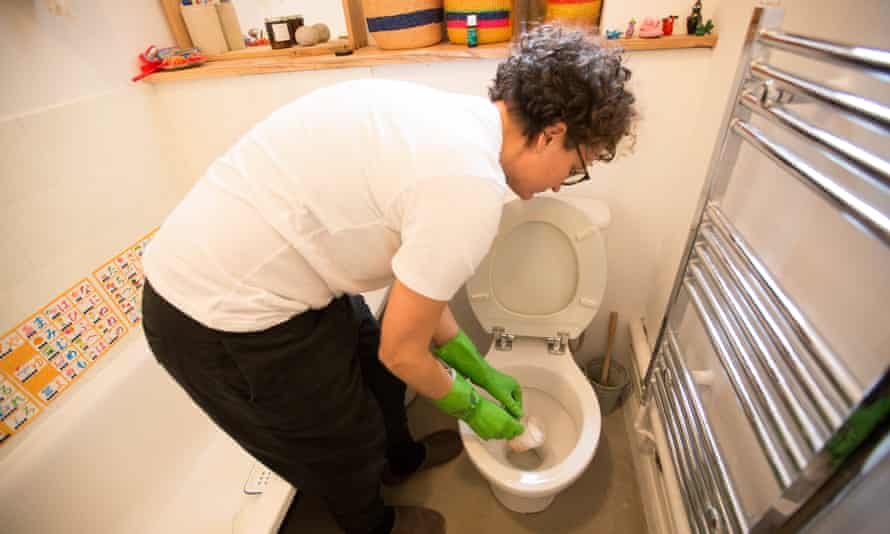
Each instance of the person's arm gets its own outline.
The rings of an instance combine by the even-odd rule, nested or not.
[[[430,299],[412,290],[397,280],[394,284],[383,320],[379,357],[382,363],[394,374],[421,394],[431,399],[434,405],[448,414],[466,421],[478,436],[484,439],[511,439],[524,432],[524,426],[499,406],[480,396],[463,376],[452,370],[450,374],[429,351],[429,344],[447,306],[446,302]]]
[[[437,326],[433,336],[433,341],[437,347],[441,347],[454,338],[458,333],[460,329],[459,326],[450,310],[450,308],[446,305],[443,309]]]
[[[481,262],[497,231],[503,193],[494,182],[471,177],[456,177],[448,179],[432,179],[420,181],[401,192],[391,206],[392,212],[401,218],[401,244],[391,260],[395,281],[383,319],[379,357],[384,366],[443,411],[466,422],[483,439],[511,439],[524,430],[520,422],[498,405],[480,395],[469,381],[454,368],[449,373],[430,351],[431,342],[440,330],[439,324],[444,320],[447,326],[442,334],[447,335],[450,312],[442,319],[447,302]],[[454,212],[458,204],[474,217]]]
[[[447,371],[429,351],[429,344],[443,314],[443,309],[447,309],[447,303],[430,299],[410,289],[396,279],[391,291],[383,319],[379,357],[382,363],[394,374],[419,393],[433,399],[445,398],[452,386],[452,380]]]

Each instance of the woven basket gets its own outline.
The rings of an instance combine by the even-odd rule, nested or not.
[[[549,22],[558,22],[569,25],[588,26],[593,26],[598,23],[603,0],[546,0],[546,9],[545,20]]]
[[[445,0],[445,12],[448,38],[452,43],[463,44],[467,43],[467,15],[473,14],[477,15],[477,39],[479,44],[497,43],[511,40],[513,31],[511,18],[512,0]]]
[[[363,7],[369,31],[380,49],[408,49],[425,47],[440,43],[443,36],[443,0],[363,0]]]

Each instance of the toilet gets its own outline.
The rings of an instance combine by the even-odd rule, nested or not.
[[[488,254],[466,286],[470,306],[486,331],[495,335],[485,360],[493,367],[514,377],[522,387],[525,415],[536,417],[547,437],[542,447],[519,457],[508,448],[505,440],[481,440],[465,422],[460,422],[460,433],[468,457],[489,483],[496,498],[508,509],[523,513],[539,512],[547,508],[559,492],[574,482],[587,468],[596,450],[601,430],[601,414],[596,394],[572,356],[568,341],[577,338],[597,314],[606,285],[606,263],[603,233],[610,220],[609,208],[598,200],[578,197],[539,196],[527,201],[515,200],[505,205],[498,234]]]

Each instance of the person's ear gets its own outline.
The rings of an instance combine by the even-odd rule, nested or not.
[[[562,139],[567,133],[567,128],[564,122],[561,121],[545,127],[543,132],[548,136],[549,140],[556,138]]]
[[[552,137],[545,132],[547,131],[543,131],[538,134],[535,144],[535,149],[536,153],[540,153],[551,143]]]

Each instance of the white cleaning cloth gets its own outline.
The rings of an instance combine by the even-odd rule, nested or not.
[[[523,452],[540,447],[543,443],[545,439],[545,434],[537,418],[530,416],[526,416],[521,419],[521,423],[525,426],[525,431],[520,435],[508,441],[507,446],[515,452]]]

